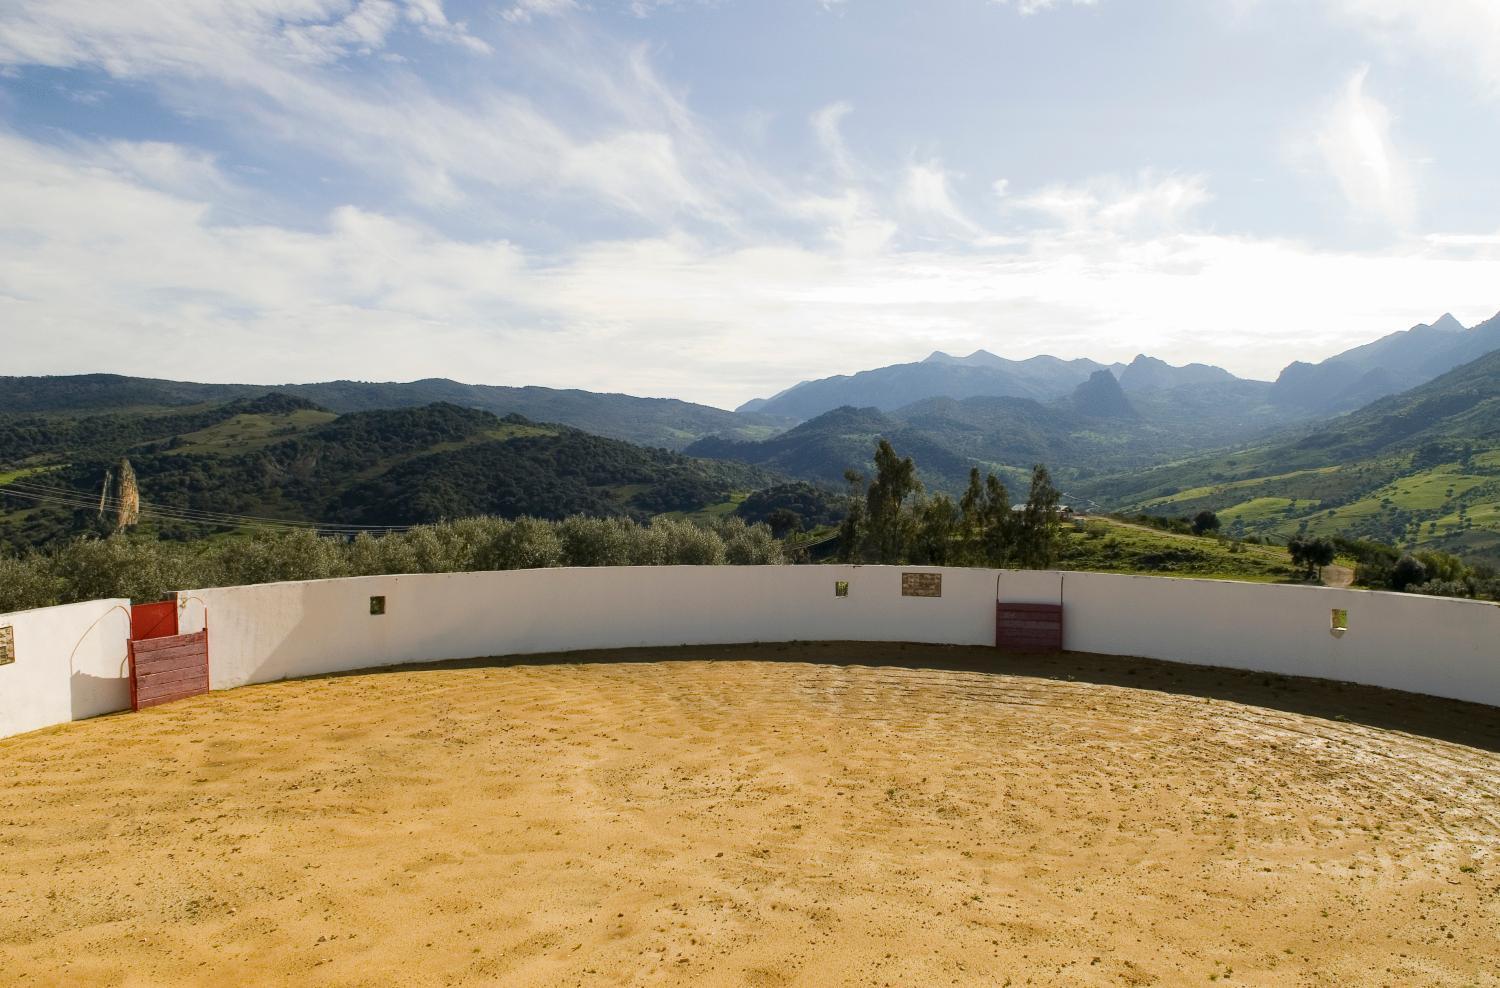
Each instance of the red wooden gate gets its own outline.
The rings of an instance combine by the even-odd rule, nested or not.
[[[131,608],[131,631],[130,638],[137,641],[172,636],[178,634],[178,610],[175,600],[167,600],[156,603],[133,604]]]
[[[135,710],[209,692],[208,630],[206,626],[201,632],[178,635],[176,601],[167,601],[157,604],[132,606],[132,638],[128,645],[130,676],[131,707]]]
[[[997,601],[996,624],[996,647],[1003,649],[1021,651],[1061,651],[1063,647],[1063,609],[1061,604],[1011,603]]]

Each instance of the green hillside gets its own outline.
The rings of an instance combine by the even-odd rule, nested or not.
[[[208,408],[238,399],[251,399],[274,392],[302,400],[338,413],[409,408],[444,403],[506,415],[515,413],[536,421],[557,422],[600,435],[642,445],[679,449],[706,435],[725,435],[740,439],[764,439],[792,422],[767,415],[738,413],[678,400],[534,387],[471,385],[440,378],[400,383],[337,381],[290,385],[203,384],[103,374],[46,377],[0,377],[0,410],[12,415],[75,417],[126,412],[159,413],[190,407]],[[9,455],[6,447],[0,446],[0,456]]]
[[[1302,531],[1377,539],[1408,547],[1434,548],[1475,558],[1500,559],[1500,351],[1462,366],[1414,390],[1386,398],[1301,435],[1237,451],[1184,461],[1134,475],[1108,478],[1089,487],[1094,496],[1127,508],[1181,516],[1205,509],[1216,511],[1229,532],[1289,535]]]
[[[1168,576],[1199,579],[1223,579],[1256,582],[1303,582],[1303,574],[1292,562],[1285,547],[1245,544],[1231,539],[1166,532],[1108,517],[1087,517],[1062,527],[1056,567],[1065,570]]]
[[[179,539],[255,525],[207,525],[205,513],[345,525],[407,525],[480,514],[558,518],[574,514],[643,519],[666,512],[691,512],[734,502],[747,492],[771,486],[776,478],[752,466],[698,460],[657,448],[644,448],[559,425],[546,425],[448,404],[337,415],[298,398],[272,395],[162,413],[126,413],[69,418],[56,414],[0,419],[0,541],[16,546],[40,545],[99,527],[95,504],[106,471],[127,455],[138,477],[146,510],[140,530]]]

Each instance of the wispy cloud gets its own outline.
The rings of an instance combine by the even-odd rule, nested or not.
[[[1116,234],[1177,232],[1189,225],[1195,213],[1212,198],[1203,176],[1157,175],[1147,170],[1128,181],[1115,176],[1102,176],[1084,183],[1055,183],[1006,201],[1008,208],[1029,211],[1047,217],[1054,226],[1075,232]]]
[[[1396,144],[1393,134],[1391,111],[1367,90],[1368,68],[1353,73],[1314,139],[1322,161],[1349,204],[1359,217],[1403,228],[1412,225],[1416,210],[1415,184],[1407,160]]]
[[[1080,238],[1076,226],[1043,226],[1015,233],[1001,248],[900,249],[876,235],[858,252],[839,242],[807,246],[772,241],[727,247],[679,232],[626,240],[597,240],[545,255],[504,240],[459,241],[413,221],[350,207],[335,208],[312,230],[216,220],[211,204],[169,191],[174,174],[189,175],[205,195],[234,197],[235,182],[194,153],[153,146],[86,145],[52,148],[0,133],[0,209],[11,235],[0,240],[0,323],[31,330],[7,346],[10,373],[85,371],[107,365],[118,372],[275,381],[288,375],[281,353],[298,353],[297,378],[454,376],[475,381],[614,389],[732,404],[806,376],[808,366],[833,371],[914,358],[929,349],[985,348],[1019,357],[1044,349],[1111,360],[1144,349],[1175,360],[1203,359],[1203,326],[1215,326],[1219,360],[1242,373],[1272,374],[1291,355],[1315,357],[1429,316],[1434,299],[1474,320],[1488,314],[1500,237],[1414,241],[1406,250],[1373,256],[1313,249],[1297,243],[1147,228],[1122,217],[1182,213],[1179,204],[1208,194],[1194,179],[1086,182],[1084,221],[1111,225],[1109,236]],[[870,199],[851,194],[806,205],[834,228],[852,231],[882,223]],[[153,341],[150,347],[121,348],[123,339]]]
[[[842,121],[854,111],[852,105],[846,101],[839,101],[821,108],[812,115],[811,123],[818,141],[836,172],[843,177],[853,176],[854,171],[853,159],[841,133]]]
[[[537,18],[558,17],[578,10],[579,6],[575,0],[519,0],[501,14],[504,19],[513,23],[525,23]]]
[[[1014,6],[1017,11],[1024,16],[1029,16],[1036,13],[1065,5],[1076,6],[1094,6],[1099,0],[989,0],[994,4],[1004,6]]]
[[[950,174],[938,161],[912,164],[907,170],[898,201],[910,226],[914,231],[935,234],[973,236],[981,232],[979,227],[958,204],[950,186]]]

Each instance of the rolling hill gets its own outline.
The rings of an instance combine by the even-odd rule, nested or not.
[[[644,519],[662,512],[696,511],[772,485],[777,479],[752,466],[698,460],[658,448],[645,448],[570,428],[440,403],[423,407],[336,414],[300,398],[276,394],[160,414],[131,413],[68,419],[55,416],[0,418],[0,504],[0,540],[16,546],[38,545],[97,527],[89,499],[96,498],[104,474],[124,454],[132,461],[147,509],[142,527],[177,539],[255,524],[200,525],[209,513],[341,525],[405,525],[478,514],[558,518],[576,513]]]
[[[505,415],[517,413],[533,420],[555,422],[600,435],[642,445],[679,450],[704,435],[721,434],[746,439],[763,438],[792,423],[773,416],[737,413],[678,400],[534,387],[507,387],[463,384],[443,378],[402,383],[339,381],[293,385],[204,384],[100,374],[50,377],[0,377],[0,412],[7,414],[67,414],[72,416],[130,411],[157,412],[189,406],[215,404],[274,392],[304,399],[336,413],[419,407],[441,402]]]

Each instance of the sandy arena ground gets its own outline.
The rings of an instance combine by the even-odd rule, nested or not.
[[[1500,710],[1364,689],[1073,654],[1001,662],[987,649],[811,644],[598,654],[633,661],[470,663],[262,685],[0,741],[0,984],[441,985],[607,984],[1500,985]]]

